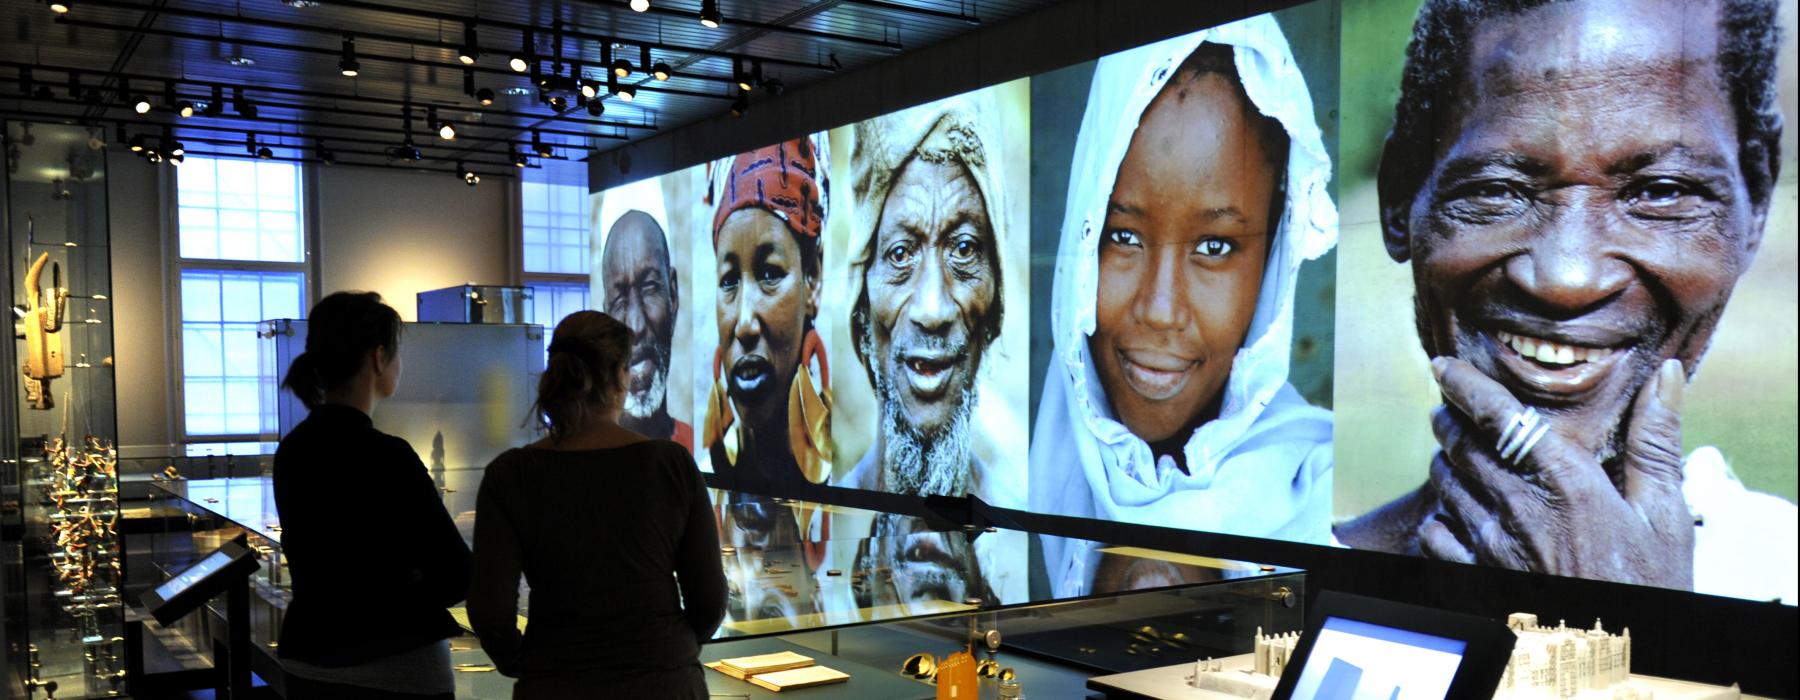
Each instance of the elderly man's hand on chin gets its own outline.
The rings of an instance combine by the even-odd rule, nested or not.
[[[1433,412],[1433,429],[1441,449],[1433,462],[1426,491],[1436,497],[1437,513],[1425,518],[1416,537],[1423,553],[1436,558],[1559,575],[1692,590],[1694,525],[1683,496],[1680,415],[1685,376],[1679,360],[1667,360],[1637,395],[1631,410],[1617,486],[1596,457],[1553,429],[1538,436],[1528,427],[1521,431],[1538,438],[1514,464],[1501,457],[1504,435],[1517,452],[1528,440],[1505,434],[1526,407],[1501,385],[1461,359],[1437,358],[1431,363],[1447,403]]]

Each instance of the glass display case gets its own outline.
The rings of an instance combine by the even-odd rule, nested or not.
[[[862,510],[786,499],[746,499],[739,493],[714,491],[728,591],[727,616],[713,640],[702,647],[702,662],[784,651],[797,652],[851,676],[851,684],[807,691],[808,696],[934,698],[932,668],[956,650],[971,651],[980,671],[981,697],[999,697],[1003,674],[1033,697],[1080,696],[1087,677],[1249,652],[1256,634],[1297,631],[1303,624],[1304,574],[1296,570],[1136,548],[1098,545],[1106,573],[1086,595],[1058,598],[1044,586],[1018,585],[1017,597],[1003,594],[986,567],[1017,567],[1008,572],[1028,579],[1031,534],[1001,529],[975,529]],[[190,515],[157,538],[156,567],[170,573],[240,533],[267,558],[254,583],[257,601],[252,605],[252,639],[272,657],[289,593],[280,550],[280,524],[267,478],[157,481],[165,503]],[[510,698],[512,680],[497,674],[472,635],[451,640],[458,698]],[[771,692],[719,672],[706,672],[713,693],[741,697],[774,697]],[[179,631],[203,647],[208,623],[190,622]],[[983,541],[999,543],[1012,558],[980,545]],[[529,627],[530,611],[525,609],[518,623]]]
[[[417,293],[417,317],[420,322],[435,323],[502,324],[529,324],[534,317],[534,297],[532,288],[520,286],[480,285],[469,284]]]
[[[18,681],[8,692],[35,696],[54,687],[59,699],[116,695],[122,687],[118,638],[121,628],[119,517],[110,258],[105,151],[91,146],[91,132],[78,126],[6,121],[7,147],[3,209],[9,258],[4,271],[11,293],[15,340],[6,347],[10,368],[1,380],[16,398],[1,408],[4,506],[0,511],[0,533],[4,533],[6,656]]]

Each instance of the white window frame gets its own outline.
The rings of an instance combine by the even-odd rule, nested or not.
[[[183,271],[299,272],[303,277],[302,315],[320,298],[316,283],[319,278],[317,251],[319,246],[317,224],[318,176],[312,165],[297,164],[301,192],[297,203],[303,249],[301,262],[274,262],[183,258],[180,249],[180,212],[178,174],[167,168],[159,168],[164,217],[165,272],[170,366],[168,391],[171,398],[170,426],[175,442],[182,445],[216,443],[254,442],[264,438],[260,433],[207,435],[190,435],[187,431],[186,412],[184,334],[182,314],[181,280]]]
[[[522,174],[514,182],[512,195],[516,201],[512,251],[515,262],[514,268],[517,285],[530,287],[540,284],[582,285],[589,287],[589,308],[595,308],[598,295],[593,287],[591,274],[570,273],[534,272],[525,269],[525,197],[523,193],[526,177]],[[592,247],[595,233],[591,230],[593,212],[589,212],[588,228],[582,233],[588,248],[587,263],[591,267],[593,258]],[[554,329],[546,327],[544,331],[546,345]],[[583,194],[591,204],[591,191]],[[533,305],[537,303],[534,294]]]

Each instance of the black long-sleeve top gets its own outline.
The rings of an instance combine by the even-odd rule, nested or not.
[[[667,440],[652,440],[614,448],[570,452],[526,447],[501,453],[487,468],[478,493],[474,549],[476,566],[468,607],[472,626],[500,672],[517,677],[605,670],[623,677],[696,665],[699,644],[712,637],[724,615],[725,589],[717,531],[702,479],[687,449]],[[523,636],[516,628],[519,574],[523,573],[530,588],[530,621]]]
[[[376,431],[368,415],[352,407],[328,404],[317,407],[281,442],[273,461],[273,490],[282,525],[282,548],[290,567],[292,595],[279,640],[279,655],[321,666],[335,667],[358,664],[414,649],[461,633],[447,608],[465,599],[469,585],[471,556],[422,461],[404,439]]]

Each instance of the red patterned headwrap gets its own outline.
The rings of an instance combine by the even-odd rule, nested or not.
[[[826,213],[820,185],[821,175],[811,138],[801,137],[740,154],[732,160],[720,186],[713,226],[713,241],[716,247],[719,232],[727,218],[735,211],[748,208],[764,208],[783,221],[794,235],[817,239],[821,234]]]

